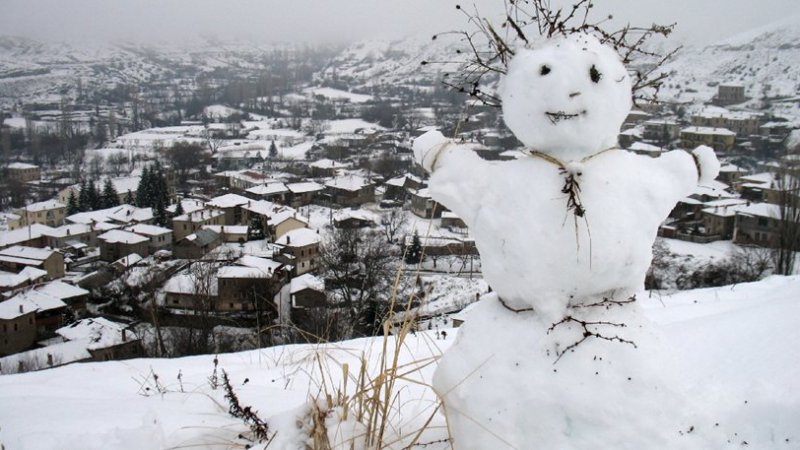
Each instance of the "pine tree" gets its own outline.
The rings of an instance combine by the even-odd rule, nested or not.
[[[182,204],[182,202],[178,201],[177,204],[175,211],[173,215],[173,218],[176,217],[183,215],[185,213]]]
[[[102,194],[102,208],[110,208],[115,206],[119,206],[119,197],[117,192],[110,178],[106,178]]]
[[[86,187],[87,195],[86,195],[88,206],[88,210],[94,211],[102,208],[102,198],[100,194],[97,190],[94,180],[89,180]]]
[[[269,152],[268,154],[270,158],[277,158],[278,154],[277,146],[276,145],[274,140],[273,139],[269,148]]]
[[[136,202],[135,201],[131,190],[129,189],[124,200],[127,205],[135,206]]]
[[[88,197],[88,192],[87,181],[83,180],[80,185],[79,190],[80,188],[78,199],[78,207],[79,211],[84,212],[91,210],[90,201]]]
[[[405,258],[405,262],[408,264],[418,264],[422,259],[423,250],[420,238],[418,233],[415,229],[411,244],[407,247]]]
[[[143,168],[141,178],[137,189],[136,202],[136,206],[143,208],[152,206],[152,185],[151,172],[148,166]]]
[[[72,215],[80,212],[80,210],[77,197],[76,198],[75,190],[71,189],[69,194],[67,206],[67,214]]]

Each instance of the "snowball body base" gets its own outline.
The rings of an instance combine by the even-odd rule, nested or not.
[[[485,296],[460,329],[456,343],[443,357],[433,379],[434,389],[441,396],[456,450],[550,449],[710,449],[708,433],[713,433],[713,426],[693,413],[694,408],[669,381],[676,380],[676,365],[662,346],[658,336],[635,303],[582,308],[570,308],[569,313],[576,319],[586,321],[625,323],[625,327],[602,325],[588,328],[602,335],[618,336],[635,344],[590,337],[559,358],[560,353],[583,337],[584,328],[575,321],[555,326],[533,312],[515,313],[504,307],[493,292]]]

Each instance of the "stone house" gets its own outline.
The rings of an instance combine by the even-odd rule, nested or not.
[[[325,189],[325,187],[315,182],[300,182],[298,183],[291,183],[286,185],[290,192],[289,199],[289,204],[293,207],[297,208],[303,206],[311,204]]]
[[[216,248],[222,243],[219,235],[210,229],[202,229],[176,242],[173,248],[173,257],[180,259],[184,259],[195,260],[203,258],[207,253]]]
[[[173,232],[171,229],[147,224],[139,224],[126,228],[125,230],[144,237],[148,239],[148,254],[152,255],[161,250],[172,250],[172,236]],[[144,257],[148,255],[140,255]]]
[[[19,298],[15,297],[0,303],[0,355],[9,355],[23,351],[33,346],[37,338],[35,319],[35,314],[36,310],[27,302]]]
[[[411,192],[411,201],[410,210],[416,215],[420,217],[429,219],[434,218],[440,218],[445,208],[434,200],[431,197],[427,188],[426,188]]]
[[[16,163],[10,163],[7,167],[7,175],[10,180],[24,183],[41,179],[41,171],[39,166],[31,164],[15,162]]]
[[[276,240],[276,244],[283,246],[279,258],[289,264],[294,265],[294,275],[298,276],[317,269],[319,265],[318,257],[319,253],[319,248],[321,240],[319,234],[313,230],[306,228],[291,230]]]
[[[47,274],[47,278],[52,279],[62,278],[65,274],[64,259],[62,254],[54,250],[21,246],[19,245],[0,250],[0,270],[5,270],[17,273],[28,267],[44,270]]]
[[[19,229],[26,226],[34,224],[40,224],[52,227],[58,227],[64,224],[67,208],[66,204],[53,200],[50,200],[42,202],[34,203],[26,206],[26,207],[13,210],[14,215],[18,216],[18,219],[8,221],[10,231],[11,230]]]
[[[701,145],[706,145],[721,153],[728,152],[734,148],[736,137],[736,133],[725,128],[695,127],[683,128],[680,133],[681,147],[688,149],[693,149]]]
[[[764,247],[775,248],[780,246],[780,233],[781,227],[780,208],[776,205],[765,203],[755,203],[748,206],[740,207],[736,214],[735,223],[735,230],[733,239],[734,243],[742,245],[756,245]],[[794,250],[800,250],[800,242],[794,242]]]
[[[283,264],[272,261],[272,268],[240,266],[229,266],[220,268],[217,273],[218,283],[218,296],[215,310],[218,312],[258,311],[277,316],[279,306],[275,304],[274,298],[289,279],[287,272],[283,268]]]
[[[173,219],[173,238],[175,242],[179,242],[184,238],[202,229],[203,226],[210,225],[225,225],[225,212],[218,210],[201,210],[178,216]]]
[[[242,207],[250,203],[253,200],[236,194],[226,194],[214,198],[205,203],[208,206],[214,208],[224,213],[224,221],[220,224],[206,224],[209,225],[237,225],[242,224]]]
[[[150,239],[141,235],[127,231],[119,230],[111,230],[98,236],[100,244],[100,257],[102,261],[112,262],[131,254],[136,254],[142,257],[149,256],[149,251]]]
[[[325,193],[332,204],[344,207],[349,206],[355,206],[375,201],[375,185],[371,181],[355,175],[348,175],[343,177],[337,177],[331,180],[325,181]]]

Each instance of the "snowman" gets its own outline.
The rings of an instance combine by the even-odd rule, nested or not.
[[[675,441],[693,416],[668,373],[671,357],[635,302],[635,293],[642,289],[658,227],[678,201],[718,175],[719,165],[712,149],[701,146],[690,153],[679,149],[654,158],[632,154],[616,147],[617,134],[631,107],[631,80],[617,53],[590,35],[578,34],[546,40],[516,53],[500,86],[504,122],[524,145],[525,158],[492,163],[434,131],[419,137],[414,144],[415,159],[431,174],[429,190],[434,199],[460,216],[468,226],[481,255],[483,275],[494,291],[483,298],[460,331],[455,345],[443,356],[433,382],[444,406],[456,449],[551,448],[693,448],[691,440]]]

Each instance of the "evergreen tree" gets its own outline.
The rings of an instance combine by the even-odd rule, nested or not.
[[[102,198],[95,185],[94,180],[88,180],[86,188],[87,194],[86,196],[88,204],[88,210],[94,211],[103,208]]]
[[[163,202],[158,201],[153,207],[153,214],[156,224],[163,227],[168,227],[170,223],[170,219],[169,215]]]
[[[269,148],[269,158],[277,158],[278,154],[277,146],[276,145],[274,140],[273,139]]]
[[[147,207],[151,207],[153,203],[152,200],[152,184],[151,173],[149,166],[145,166],[142,171],[141,179],[137,188],[136,205],[141,208]]]
[[[67,207],[67,214],[72,215],[80,212],[80,208],[78,202],[78,200],[75,194],[75,190],[70,190]]]
[[[185,213],[181,202],[179,201],[178,200],[177,205],[174,214],[173,213],[173,218],[176,217],[183,215]]]
[[[136,202],[135,201],[131,190],[129,189],[124,200],[126,205],[127,204],[133,206],[135,206]]]
[[[91,210],[90,201],[88,195],[88,184],[86,180],[84,180],[80,183],[78,201],[78,207],[79,211],[84,212]]]
[[[101,202],[103,208],[110,208],[119,205],[119,197],[117,192],[110,178],[106,178],[106,179],[102,193]]]
[[[423,254],[423,250],[420,238],[418,233],[415,229],[411,244],[407,247],[405,258],[405,262],[408,264],[418,264],[422,259]]]

